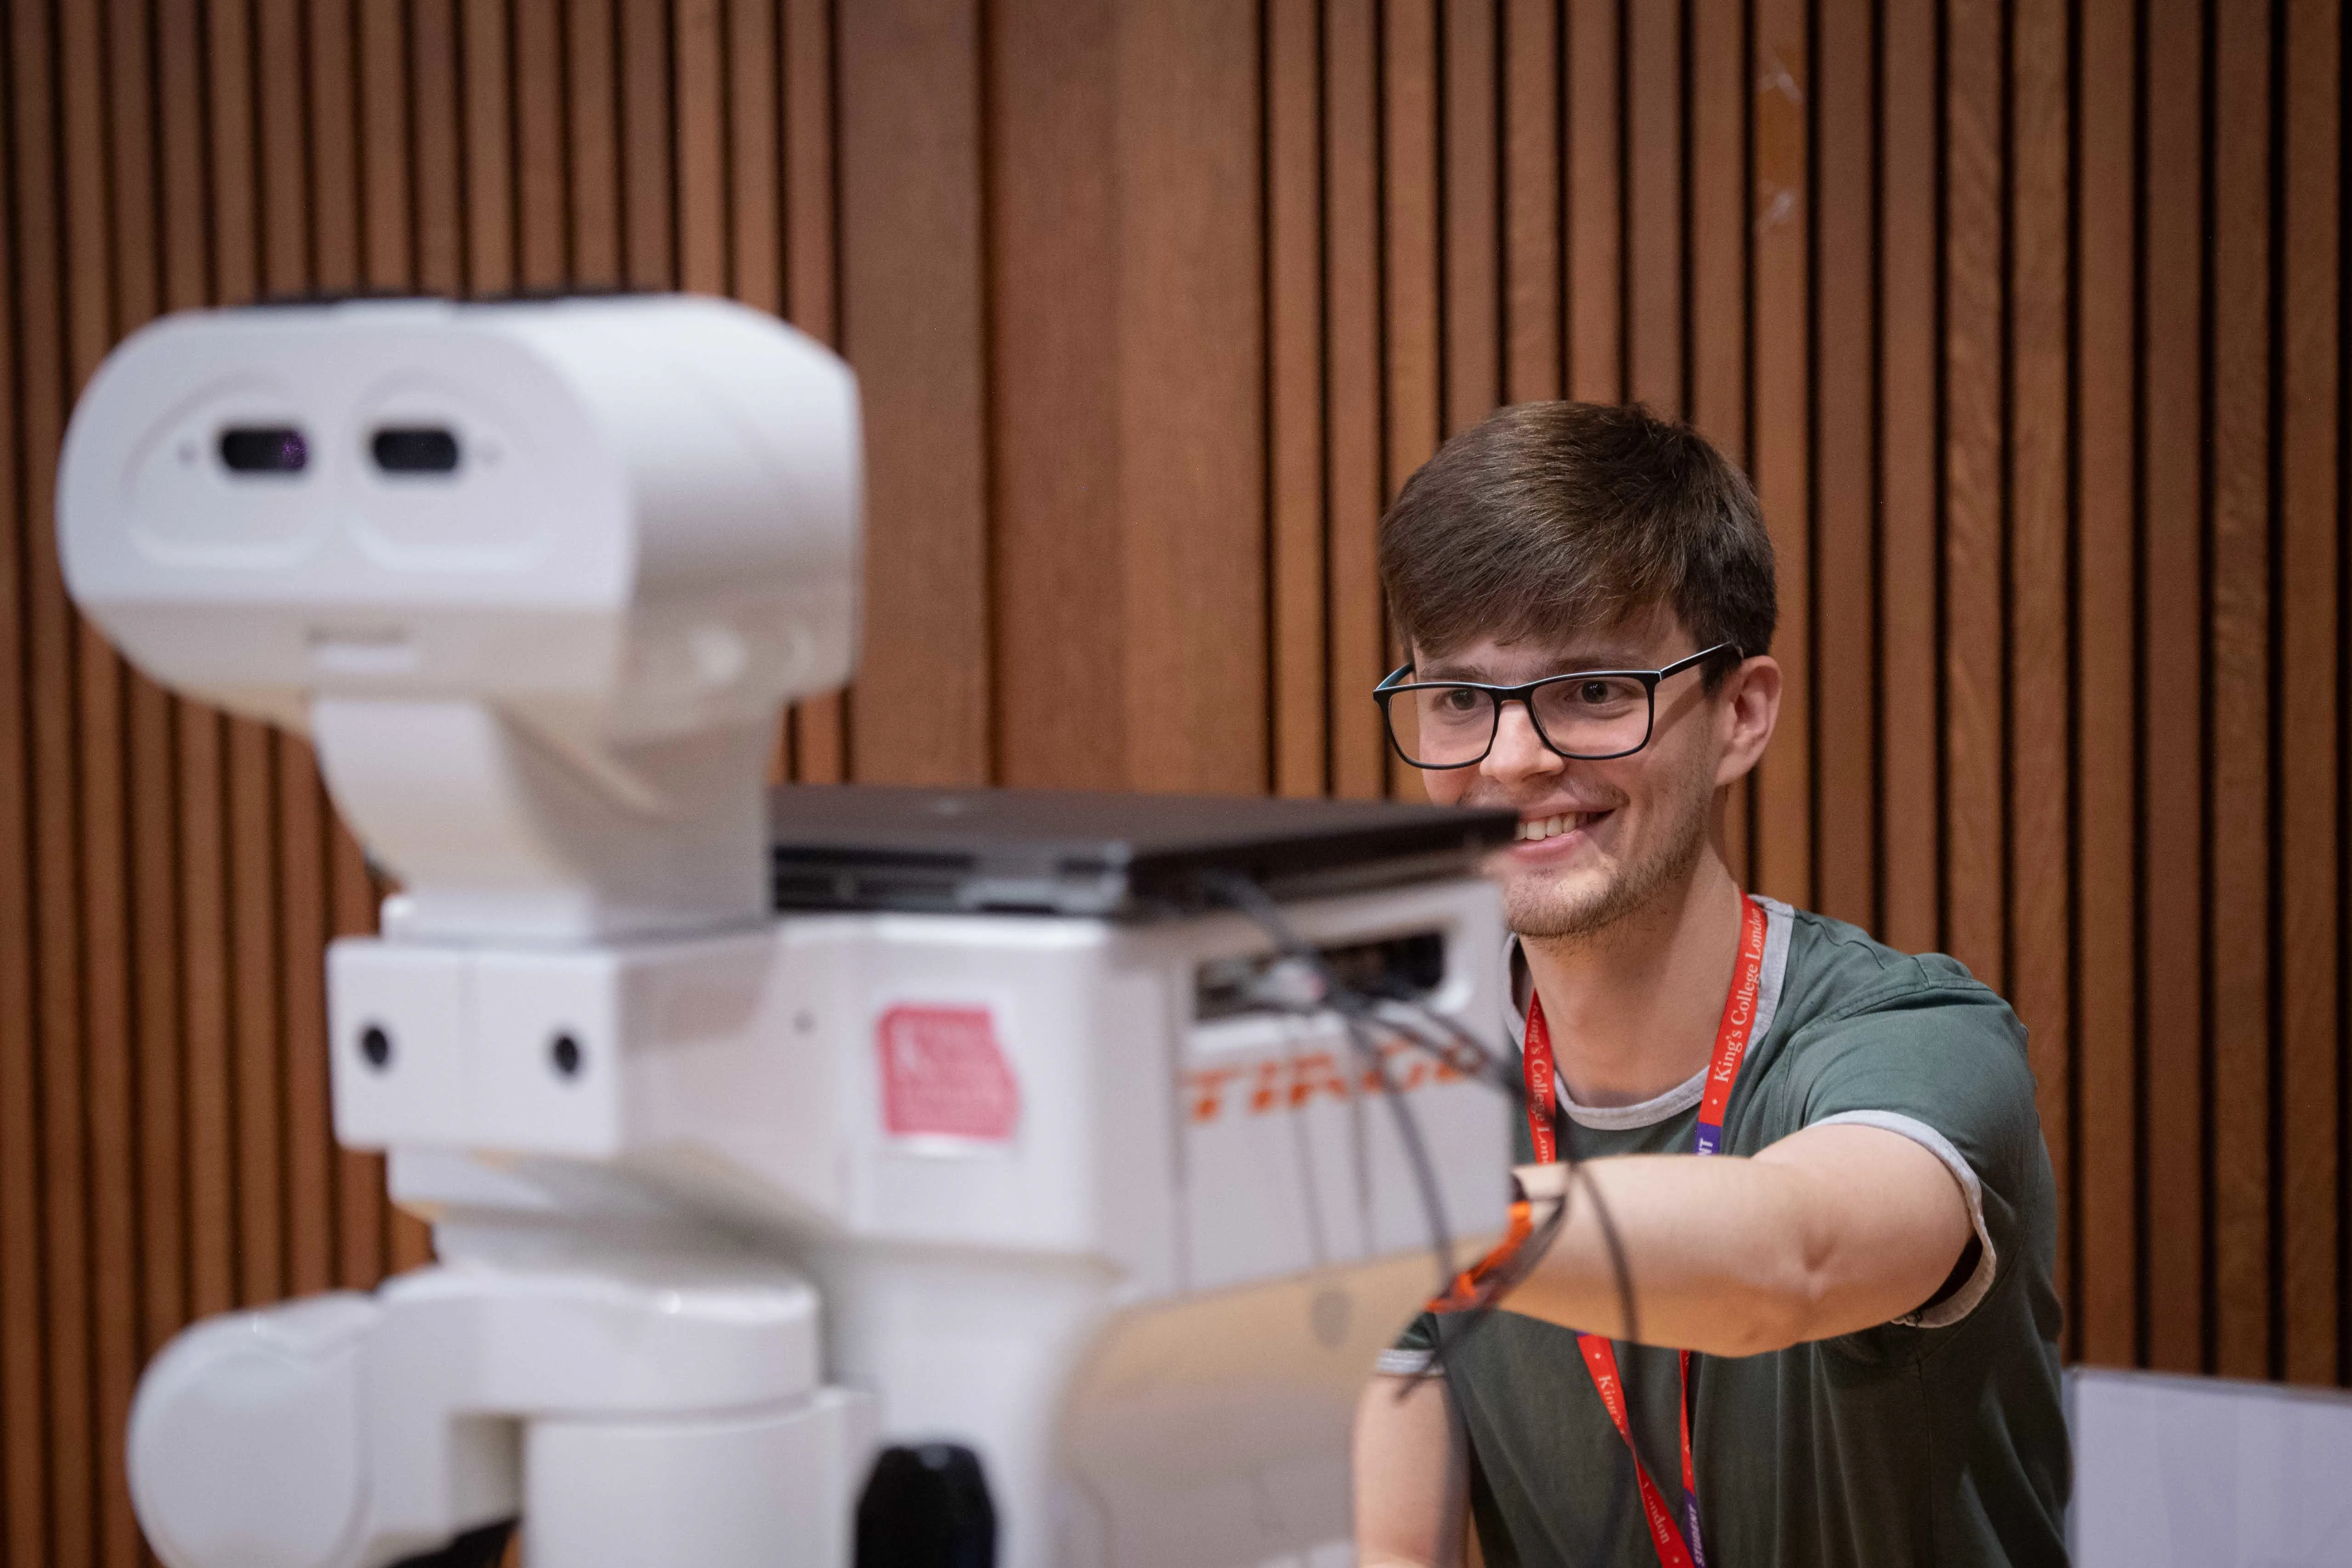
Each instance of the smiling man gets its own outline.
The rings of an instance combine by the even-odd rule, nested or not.
[[[1696,433],[1636,408],[1547,403],[1507,408],[1453,439],[1409,481],[1381,527],[1381,570],[1410,661],[1379,689],[1393,743],[1439,802],[1517,808],[1521,840],[1500,858],[1530,1107],[1521,1176],[1540,1216],[1561,1184],[1557,1153],[1590,1160],[1553,1243],[1488,1313],[1433,1310],[1386,1356],[1360,1408],[1356,1443],[1358,1546],[1365,1563],[1453,1564],[1463,1554],[1467,1514],[1487,1564],[1750,1568],[2062,1563],[2069,1465],[2058,1378],[2053,1187],[2020,1024],[2002,1001],[1948,957],[1898,954],[1851,926],[1742,892],[1720,849],[1727,792],[1763,756],[1780,711],[1772,548],[1747,480]],[[1463,1284],[1447,1306],[1478,1302],[1517,1269]],[[1611,1261],[1612,1228],[1633,1289],[1631,1324]]]

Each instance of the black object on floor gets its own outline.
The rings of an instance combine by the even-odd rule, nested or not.
[[[997,1522],[978,1454],[961,1444],[934,1443],[913,1447],[890,1447],[878,1455],[857,1507],[855,1568],[994,1568]]]

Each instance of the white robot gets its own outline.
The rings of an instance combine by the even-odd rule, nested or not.
[[[1348,1413],[1379,1348],[1430,1289],[1433,1199],[1467,1250],[1501,1226],[1508,1188],[1506,1099],[1383,1034],[1315,1011],[1263,924],[1356,959],[1421,945],[1424,1012],[1485,1030],[1498,1013],[1502,935],[1492,895],[1469,865],[1485,828],[1445,827],[1455,852],[1328,868],[1255,921],[1230,909],[870,908],[777,915],[763,773],[780,703],[841,686],[853,667],[859,558],[859,414],[847,369],[772,319],[715,300],[655,297],[484,305],[396,300],[186,314],[139,332],[105,363],[75,410],[59,476],[59,543],[72,595],[140,668],[175,689],[309,734],[343,816],[400,883],[375,939],[339,942],[329,958],[334,1127],[346,1146],[388,1151],[394,1197],[433,1221],[437,1263],[383,1285],[195,1324],[159,1354],[139,1388],[127,1457],[140,1521],[171,1568],[351,1568],[492,1561],[518,1519],[533,1567],[1003,1564],[1007,1568],[1238,1568],[1346,1562]],[[1422,1182],[1379,1089],[1384,1075],[1419,1131]]]

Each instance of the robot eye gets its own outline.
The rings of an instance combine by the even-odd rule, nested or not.
[[[236,474],[289,475],[301,472],[308,464],[308,445],[302,431],[291,426],[243,426],[227,427],[219,434],[218,451],[224,466]]]
[[[389,474],[448,474],[457,468],[461,450],[453,431],[440,426],[384,426],[374,431],[370,448],[377,468]]]

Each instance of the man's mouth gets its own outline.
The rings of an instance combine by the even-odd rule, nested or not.
[[[1566,834],[1594,824],[1610,814],[1605,810],[1559,813],[1540,817],[1522,818],[1517,837],[1521,842],[1538,842]]]

